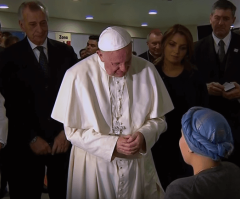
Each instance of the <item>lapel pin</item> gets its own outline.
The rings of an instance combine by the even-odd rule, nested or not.
[[[238,51],[239,50],[235,48],[234,51],[235,52],[237,53]]]

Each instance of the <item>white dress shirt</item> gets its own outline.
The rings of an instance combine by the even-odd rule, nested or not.
[[[40,52],[36,47],[37,47],[37,45],[33,43],[28,39],[30,38],[27,38],[32,49],[38,62],[39,62]],[[48,54],[47,41],[47,37],[44,42],[41,46],[43,46],[44,52],[47,57],[48,60]]]
[[[222,39],[224,42],[224,47],[225,53],[226,55],[231,39],[231,32],[229,31],[228,35],[223,39]],[[219,46],[218,44],[221,39],[217,38],[212,31],[212,35],[214,40],[214,46],[217,54],[219,50]]]

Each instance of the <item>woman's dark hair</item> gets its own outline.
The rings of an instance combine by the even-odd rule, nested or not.
[[[185,56],[182,61],[182,63],[185,69],[187,70],[191,70],[193,67],[190,61],[192,57],[194,48],[193,42],[193,38],[191,33],[185,26],[178,24],[175,25],[167,30],[164,34],[161,43],[161,47],[160,52],[161,50],[161,56],[157,59],[155,60],[154,65],[161,67],[163,66],[164,58],[164,51],[170,39],[177,33],[182,35],[185,36],[187,43],[187,52]]]

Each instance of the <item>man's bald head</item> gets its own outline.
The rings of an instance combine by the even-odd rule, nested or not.
[[[147,44],[149,48],[150,53],[151,53],[154,58],[158,58],[160,55],[160,49],[162,37],[163,36],[162,32],[158,29],[154,29],[148,34],[147,39]]]

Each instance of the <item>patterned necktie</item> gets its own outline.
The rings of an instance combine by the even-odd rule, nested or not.
[[[40,65],[43,70],[45,78],[48,78],[49,76],[48,66],[48,62],[45,52],[44,54],[43,46],[37,46],[36,48],[40,51],[39,62]]]
[[[225,55],[224,42],[223,40],[220,40],[218,44],[219,48],[218,54],[220,63],[222,63],[224,60]]]

